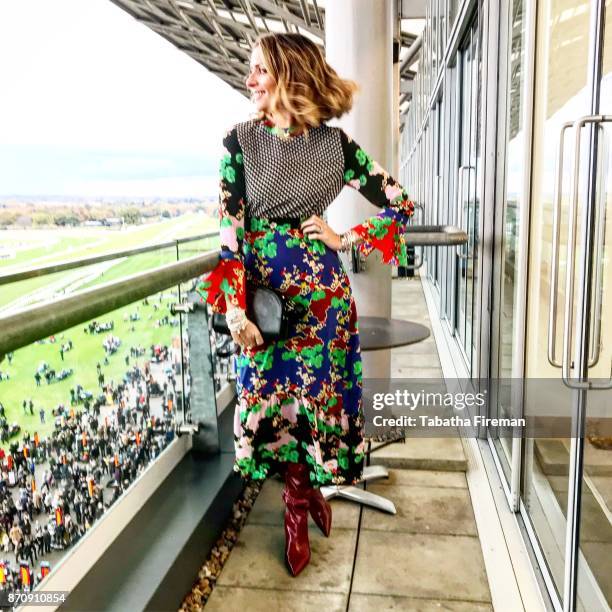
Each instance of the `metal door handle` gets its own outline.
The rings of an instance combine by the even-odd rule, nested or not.
[[[554,191],[553,206],[553,231],[552,254],[550,277],[550,292],[548,326],[548,360],[551,365],[562,368],[562,361],[555,360],[556,338],[557,297],[557,290],[559,266],[559,250],[560,222],[563,176],[564,139],[566,130],[573,126],[573,122],[567,122],[562,125],[560,132],[556,167]]]
[[[595,237],[595,250],[594,254],[595,270],[595,279],[594,283],[595,291],[595,302],[594,309],[595,323],[592,348],[588,364],[589,368],[595,366],[599,360],[601,349],[601,315],[603,296],[603,289],[601,275],[601,265],[598,264],[603,254],[605,235],[606,204],[605,189],[602,189],[603,198],[603,202],[600,213],[594,220],[596,225],[594,233]],[[604,116],[602,121],[597,123],[603,123],[607,122]],[[594,206],[596,212],[598,207],[597,201]]]
[[[575,151],[574,168],[572,180],[572,196],[570,201],[567,256],[566,294],[564,324],[562,375],[563,381],[567,386],[576,389],[612,389],[612,362],[611,365],[611,375],[608,381],[601,383],[596,383],[591,380],[574,380],[570,376],[573,312],[576,235],[576,228],[579,188],[581,133],[582,128],[588,123],[593,124],[598,124],[606,122],[612,122],[612,115],[595,115],[582,117],[574,123],[575,131]],[[587,227],[591,223],[594,212],[592,207],[587,202]],[[586,292],[590,291],[591,287],[581,287],[583,301]],[[594,340],[597,345],[601,341],[596,334]],[[597,333],[601,333],[600,325]]]
[[[458,168],[458,197],[457,210],[458,214],[457,225],[460,229],[463,229],[462,224],[462,211],[463,179],[463,173],[476,168],[470,165],[463,165]],[[456,245],[456,253],[457,257],[464,260],[468,260],[470,258],[469,249],[469,219],[468,221],[468,227],[464,228],[468,236],[468,240],[465,244],[468,251],[465,255],[462,252],[462,245]]]

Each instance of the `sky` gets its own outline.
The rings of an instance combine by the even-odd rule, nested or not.
[[[248,100],[197,62],[107,0],[0,0],[0,196],[51,196],[206,197],[215,195],[221,140],[226,129],[247,118],[251,109]]]

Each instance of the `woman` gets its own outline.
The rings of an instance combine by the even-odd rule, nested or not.
[[[300,34],[266,34],[254,47],[246,83],[258,114],[255,119],[236,125],[224,138],[225,154],[221,162],[220,209],[221,258],[217,267],[199,283],[198,290],[214,311],[225,313],[234,341],[242,348],[237,360],[239,400],[235,416],[236,471],[246,478],[263,479],[277,471],[284,475],[286,562],[292,574],[297,575],[310,561],[307,512],[327,537],[331,527],[331,509],[319,490],[320,485],[352,484],[360,479],[364,456],[360,350],[355,306],[347,276],[336,252],[350,250],[354,244],[366,255],[377,248],[387,264],[406,265],[406,250],[402,235],[414,208],[403,189],[342,130],[325,124],[351,109],[355,83],[341,78],[326,62],[318,46]],[[305,317],[292,324],[288,339],[264,342],[256,325],[246,317],[246,292],[259,284],[272,289],[307,308]],[[347,183],[383,211],[340,236],[320,217]]]

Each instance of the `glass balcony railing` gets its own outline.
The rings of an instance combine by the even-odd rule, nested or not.
[[[142,476],[185,433],[197,434],[188,443],[215,450],[217,396],[234,376],[231,363],[234,346],[227,338],[215,338],[208,325],[209,313],[193,289],[198,277],[215,266],[218,256],[215,233],[147,247],[98,255],[75,261],[55,263],[42,268],[0,274],[0,542],[0,588],[6,591],[35,589],[89,533]]]

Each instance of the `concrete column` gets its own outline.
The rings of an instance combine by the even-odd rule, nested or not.
[[[392,101],[393,109],[392,113],[393,123],[392,132],[393,162],[391,170],[393,176],[399,181],[400,177],[401,152],[400,117],[400,85],[401,81],[400,74],[401,27],[399,12],[399,0],[393,0],[392,4],[393,44],[393,84]]]
[[[400,64],[398,62],[393,64],[393,95],[394,99],[393,112],[393,158],[392,175],[396,180],[400,181],[401,149],[400,116],[399,110],[400,108],[399,102],[400,94]]]
[[[338,125],[384,168],[393,174],[393,110],[393,0],[334,0],[326,4],[325,27],[327,60],[341,76],[355,80],[360,86],[352,111],[339,120]],[[377,316],[391,318],[391,267],[382,263],[378,252],[373,252],[366,261],[367,270],[358,274],[348,272],[359,316]],[[380,211],[356,191],[347,187],[328,210],[327,220],[335,231],[342,232]],[[363,377],[387,378],[390,374],[390,351],[376,351],[363,354]],[[343,257],[345,268],[349,269],[347,258]]]

